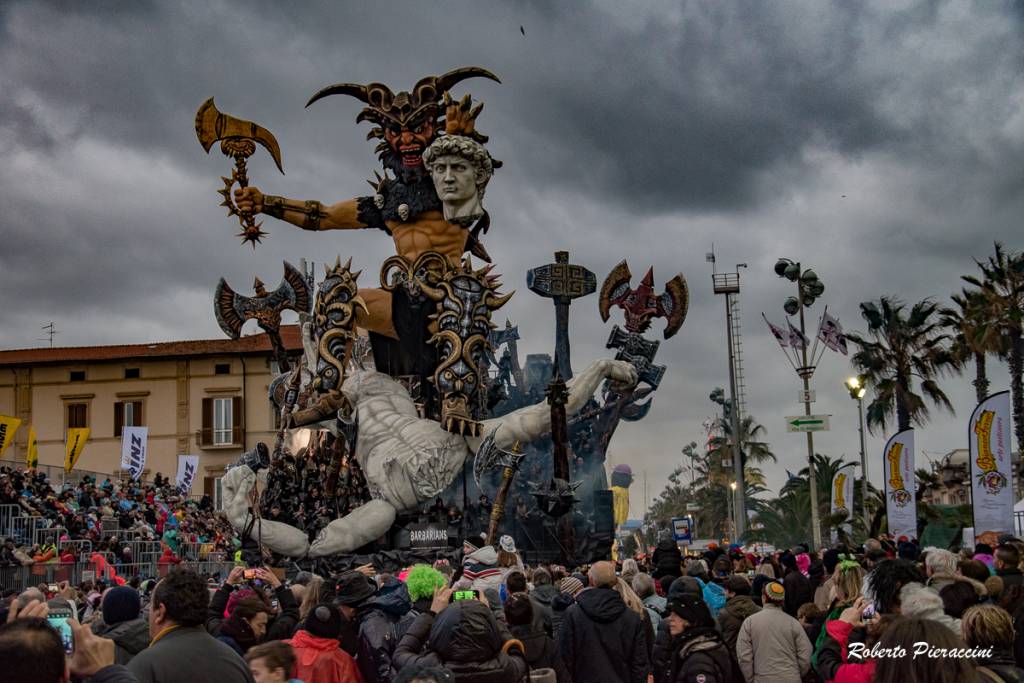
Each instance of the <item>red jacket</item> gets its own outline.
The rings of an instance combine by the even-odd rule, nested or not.
[[[839,644],[843,664],[839,666],[831,683],[870,683],[874,680],[875,661],[871,660],[848,662],[847,646],[850,634],[853,628],[853,624],[840,620],[827,621],[825,626],[827,634]]]
[[[296,663],[291,673],[291,677],[306,681],[314,681],[318,683],[365,683],[353,658],[341,648],[338,639],[317,637],[304,630],[298,630],[292,639],[284,641],[293,647]]]

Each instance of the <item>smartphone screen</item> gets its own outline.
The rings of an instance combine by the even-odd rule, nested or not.
[[[52,609],[47,617],[49,623],[59,634],[65,653],[69,655],[73,654],[74,650],[74,645],[73,634],[68,619],[72,616],[70,610],[66,609]]]
[[[59,589],[59,588],[58,584],[51,584],[53,583],[49,584],[48,585],[47,589],[49,593],[54,594],[58,593]]]
[[[245,580],[251,580],[257,578],[257,574],[255,569],[245,569],[243,575]]]
[[[462,591],[456,591],[451,594],[451,602],[462,600],[479,600],[479,591],[475,590],[464,590]]]
[[[870,603],[862,612],[862,618],[865,620],[869,620],[874,618],[876,614],[874,603]]]

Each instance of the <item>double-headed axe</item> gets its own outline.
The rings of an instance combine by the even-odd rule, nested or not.
[[[489,470],[502,470],[502,479],[496,494],[490,517],[485,543],[490,546],[495,542],[499,525],[504,514],[508,494],[523,457],[518,440],[510,451],[502,450],[495,445],[495,436],[497,427],[483,440],[474,460],[474,477],[478,487],[482,491],[482,475]]]
[[[214,142],[221,141],[221,150],[225,155],[234,159],[235,165],[230,178],[222,177],[225,187],[217,192],[225,199],[220,205],[227,207],[229,216],[237,215],[243,230],[238,236],[243,238],[243,243],[250,242],[254,248],[266,233],[261,230],[261,223],[256,223],[254,215],[250,212],[243,212],[238,209],[230,194],[236,181],[241,189],[248,187],[247,158],[255,152],[257,141],[267,150],[283,175],[280,146],[271,132],[255,123],[237,118],[219,111],[212,97],[201,105],[196,114],[195,126],[198,140],[208,154]]]

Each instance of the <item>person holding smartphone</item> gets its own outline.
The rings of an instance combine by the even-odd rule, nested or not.
[[[33,600],[9,617],[8,623],[0,625],[0,660],[3,664],[2,675],[4,681],[31,681],[35,683],[70,683],[72,675],[81,678],[89,678],[94,683],[139,683],[138,679],[122,666],[114,664],[115,646],[113,641],[94,635],[88,627],[82,625],[66,611],[52,611],[47,603]]]

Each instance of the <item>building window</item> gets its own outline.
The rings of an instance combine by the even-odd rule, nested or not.
[[[201,445],[210,446],[239,445],[243,443],[242,428],[242,404],[241,397],[212,397],[203,399],[203,424],[201,432]]]
[[[70,382],[84,382],[86,378],[86,374],[84,370],[74,370],[70,372]]]
[[[125,368],[124,375],[125,379],[136,379],[140,378],[140,368]]]
[[[68,403],[66,408],[67,412],[67,428],[83,428],[88,427],[87,410],[89,404],[83,403]]]
[[[229,363],[225,363],[221,364],[219,363],[215,365],[214,371],[216,375],[228,375],[231,371],[231,367]]]
[[[114,404],[114,437],[121,437],[123,428],[124,427],[142,426],[142,401],[121,401]]]

